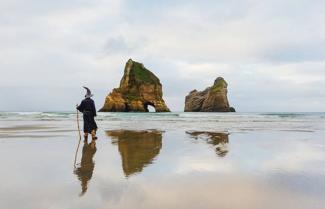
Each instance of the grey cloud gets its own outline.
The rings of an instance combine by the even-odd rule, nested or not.
[[[272,62],[296,62],[317,61],[323,61],[325,58],[325,48],[320,46],[325,46],[325,41],[321,40],[319,42],[313,43],[308,43],[309,42],[311,42],[308,40],[307,43],[302,43],[290,44],[285,45],[281,46],[276,46],[269,49],[265,49],[263,54],[261,55],[261,59]]]
[[[105,46],[105,53],[107,54],[111,54],[127,52],[131,50],[131,48],[122,37],[117,37],[115,38],[110,38],[107,42]]]
[[[104,47],[104,53],[107,55],[126,54],[131,54],[138,50],[140,50],[146,46],[147,40],[144,38],[137,39],[135,40],[131,40],[127,41],[126,39],[121,36],[116,36],[118,37],[113,37],[108,39]]]
[[[53,11],[72,10],[79,7],[88,7],[95,4],[99,2],[100,1],[94,0],[96,1],[78,0],[72,0],[68,1],[62,0],[53,1],[35,0],[28,0],[24,1],[16,0],[13,0],[9,1],[1,1],[0,3],[2,14],[7,14],[11,13],[17,15],[17,14],[24,15],[30,15],[35,16],[41,14],[45,15],[49,12]]]

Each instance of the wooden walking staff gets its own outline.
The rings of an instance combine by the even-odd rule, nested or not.
[[[74,168],[76,168],[76,164],[77,156],[81,140],[81,134],[79,122],[79,112],[77,108],[77,124],[79,136],[79,140],[75,154],[74,164]]]

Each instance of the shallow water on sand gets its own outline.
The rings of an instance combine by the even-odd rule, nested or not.
[[[0,161],[1,165],[0,192],[0,208],[69,208],[160,209],[172,208],[183,209],[213,209],[217,208],[264,209],[285,208],[300,209],[325,208],[325,180],[325,128],[323,114],[219,114],[176,113],[179,116],[168,114],[101,114],[98,119],[98,141],[85,143],[81,141],[75,166],[74,162],[78,139],[74,113],[43,115],[49,113],[32,113],[22,116],[17,113],[3,113],[0,117]]]

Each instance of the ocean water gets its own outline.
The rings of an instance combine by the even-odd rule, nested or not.
[[[79,133],[77,127],[77,116],[75,112],[0,112],[0,208],[31,208],[35,209],[52,208],[63,208],[162,209],[170,208],[181,209],[213,209],[218,208],[237,209],[288,209],[325,209],[325,113],[185,113],[181,112],[169,113],[99,113],[97,119],[98,127],[98,140],[79,141]],[[79,122],[82,128],[82,117]]]
[[[186,130],[191,129],[208,131],[237,132],[262,130],[285,131],[312,131],[323,130],[325,126],[325,113],[251,113],[193,113],[176,112],[172,113],[99,113],[96,119],[100,128],[106,129],[110,128],[133,129],[137,130],[148,129],[153,129],[172,130],[179,129]],[[76,112],[0,112],[0,122],[3,124],[14,122],[12,123],[27,121],[31,123],[48,124],[68,124],[75,127]]]

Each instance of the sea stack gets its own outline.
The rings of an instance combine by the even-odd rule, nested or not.
[[[203,91],[199,91],[195,90],[192,91],[186,96],[185,101],[185,112],[235,112],[234,108],[229,106],[227,95],[228,90],[227,89],[228,84],[227,83],[222,77],[218,77],[215,81],[213,85],[213,86],[207,88]]]
[[[106,98],[103,107],[99,110],[102,112],[148,112],[148,105],[154,107],[156,112],[170,112],[162,97],[163,96],[162,87],[159,79],[152,72],[145,68],[143,64],[129,59],[125,65],[124,74],[120,82],[119,88],[115,88]]]

